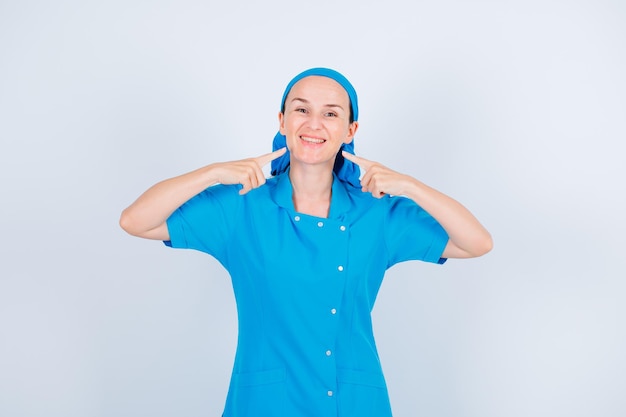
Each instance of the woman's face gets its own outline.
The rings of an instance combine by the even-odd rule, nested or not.
[[[321,76],[309,76],[299,81],[293,86],[286,99],[284,113],[279,113],[280,133],[286,136],[286,143],[291,155],[291,165],[303,164],[316,165],[329,165],[331,170],[341,145],[352,141],[358,127],[358,122],[349,123],[350,113],[350,107],[348,94],[340,84],[330,78]]]

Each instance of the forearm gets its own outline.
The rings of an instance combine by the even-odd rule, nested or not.
[[[208,187],[217,183],[218,179],[214,173],[214,165],[209,165],[180,176],[162,181],[149,188],[139,198],[123,211],[120,220],[121,227],[129,234],[142,237],[149,237],[151,231],[163,226],[170,215],[179,207],[187,201]]]
[[[215,163],[183,175],[166,180],[156,184],[139,197],[133,204],[123,211],[120,220],[121,227],[130,234],[147,238],[165,240],[169,239],[169,234],[166,223],[167,218],[179,207],[187,201],[207,188],[217,183],[226,184],[240,184],[241,188],[238,194],[242,195],[262,185],[266,182],[262,167],[286,153],[286,148],[282,148],[275,151],[253,158],[249,158],[237,161]]]
[[[444,252],[444,257],[463,258],[480,256],[490,251],[493,245],[492,239],[490,234],[469,210],[457,201],[450,197],[430,187],[407,175],[405,196],[413,200],[437,220],[447,233],[449,237],[449,243]]]
[[[442,257],[463,258],[480,256],[490,251],[493,244],[490,234],[466,208],[457,201],[409,176],[394,171],[378,163],[343,151],[343,157],[356,164],[366,171],[361,180],[362,190],[370,193],[376,198],[380,198],[386,195],[402,195],[411,199],[437,220],[447,233],[449,240]]]

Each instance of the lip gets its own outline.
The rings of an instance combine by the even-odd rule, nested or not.
[[[300,135],[299,138],[301,141],[309,145],[320,145],[324,144],[327,140],[326,139],[314,136],[304,135]]]

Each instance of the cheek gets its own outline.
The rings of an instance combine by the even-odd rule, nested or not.
[[[348,126],[341,126],[341,127],[337,129],[337,134],[342,140],[346,140],[350,135],[351,134],[350,127]]]
[[[285,136],[289,137],[294,135],[298,128],[294,127],[293,123],[288,123],[288,122],[284,124],[283,133]]]
[[[287,117],[283,119],[282,128],[283,131],[288,132],[293,132],[297,131],[298,127],[301,122],[295,117],[291,116],[293,117]]]

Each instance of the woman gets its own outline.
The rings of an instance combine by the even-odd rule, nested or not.
[[[239,324],[238,346],[224,416],[289,417],[304,416],[379,417],[392,416],[387,391],[373,337],[370,314],[385,271],[399,261],[414,260],[442,263],[448,258],[467,258],[483,255],[492,248],[492,238],[468,210],[455,201],[413,178],[352,154],[354,136],[358,129],[358,101],[353,86],[338,72],[324,68],[314,68],[297,75],[286,87],[279,114],[279,131],[274,140],[274,152],[259,157],[230,162],[216,163],[154,185],[121,214],[120,224],[129,234],[164,241],[171,247],[198,249],[215,257],[229,270],[236,296]],[[261,168],[272,161],[272,177],[266,180]],[[365,171],[361,180],[358,166]]]

